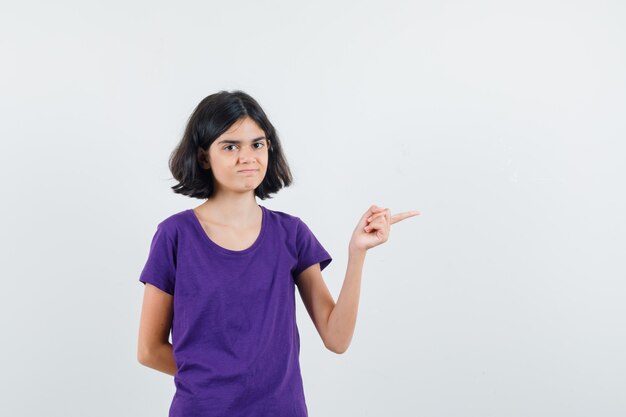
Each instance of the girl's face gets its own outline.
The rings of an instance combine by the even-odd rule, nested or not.
[[[265,132],[249,117],[245,117],[236,122],[213,142],[208,150],[208,154],[202,148],[198,148],[198,156],[201,166],[205,169],[210,168],[213,176],[216,193],[222,191],[246,192],[255,190],[262,182],[267,171],[269,142],[265,136]]]

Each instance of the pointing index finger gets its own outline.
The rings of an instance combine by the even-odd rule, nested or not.
[[[412,210],[410,211],[396,214],[391,216],[391,224],[393,224],[410,217],[412,217],[420,214],[420,212],[416,210]]]

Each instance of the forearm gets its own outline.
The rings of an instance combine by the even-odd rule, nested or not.
[[[173,354],[173,346],[169,343],[165,343],[153,348],[151,352],[144,357],[140,362],[143,365],[167,374],[174,376],[176,372],[176,365]]]
[[[338,353],[342,353],[346,351],[351,342],[355,328],[359,302],[362,273],[366,252],[367,251],[349,250],[349,255],[346,275],[339,295],[336,303],[328,319],[328,341],[327,346],[332,350]]]

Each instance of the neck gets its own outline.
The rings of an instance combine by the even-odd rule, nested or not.
[[[244,225],[253,223],[257,218],[260,207],[256,201],[254,193],[222,193],[214,195],[201,205],[199,209],[205,211],[209,211],[211,218],[220,223],[227,225]]]

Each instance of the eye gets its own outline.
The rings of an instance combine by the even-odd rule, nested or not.
[[[260,142],[256,142],[258,143],[255,143],[255,145],[262,145],[256,149],[258,149],[262,148],[264,145],[265,147],[264,143]]]
[[[232,146],[237,146],[235,145],[228,145],[222,149],[226,149]]]

